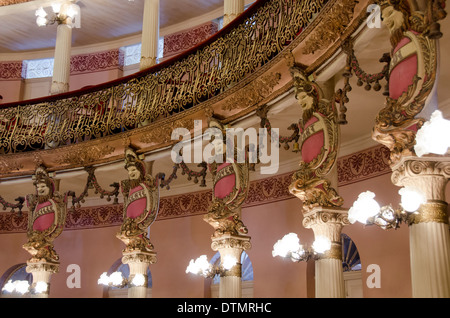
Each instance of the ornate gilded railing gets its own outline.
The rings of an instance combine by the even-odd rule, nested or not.
[[[284,49],[315,17],[328,0],[260,0],[250,7],[246,12],[209,40],[180,56],[130,76],[86,89],[13,104],[4,104],[0,110],[0,147],[4,154],[45,148],[51,148],[115,134],[142,126],[192,107],[228,89],[248,75],[254,72]]]

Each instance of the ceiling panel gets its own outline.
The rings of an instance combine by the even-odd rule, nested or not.
[[[73,47],[89,45],[120,39],[141,33],[143,13],[144,0],[81,0],[77,2],[81,8],[81,28],[73,30]],[[0,53],[10,53],[39,50],[54,48],[56,35],[56,25],[51,25],[44,27],[38,27],[35,22],[35,9],[42,5],[48,13],[52,12],[50,7],[51,1],[45,0],[36,0],[29,2],[0,7]],[[160,28],[164,28],[207,13],[223,7],[223,0],[160,0]]]

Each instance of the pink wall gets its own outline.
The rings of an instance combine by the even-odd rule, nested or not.
[[[273,244],[289,232],[296,232],[310,244],[312,240],[312,232],[302,228],[300,206],[296,199],[243,209],[243,220],[249,229],[252,244],[252,248],[247,252],[253,264],[254,276],[254,297],[306,297],[306,263],[293,263],[271,255]],[[153,282],[152,297],[157,298],[183,298],[204,297],[206,292],[203,278],[184,273],[190,260],[204,254],[210,259],[216,252],[212,251],[210,238],[213,230],[200,216],[185,217],[156,221],[151,228],[151,240],[157,253],[157,263],[150,266]],[[106,227],[102,228],[79,230],[66,230],[55,241],[55,248],[59,255],[61,264],[59,273],[52,276],[50,297],[103,297],[103,288],[96,283],[102,272],[107,271],[116,260],[121,257],[121,252],[124,247],[123,243],[115,237],[118,227]],[[21,247],[26,241],[26,233],[3,234],[0,243],[1,256],[0,263],[0,275],[13,265],[26,262],[29,256]],[[76,264],[81,267],[81,288],[69,289],[65,283],[71,273],[66,273],[67,265]]]
[[[411,297],[411,287],[409,251],[409,232],[407,224],[402,224],[400,228],[396,230],[383,230],[376,226],[365,226],[358,222],[344,227],[343,233],[349,235],[356,245],[360,255],[362,267],[363,288],[363,295],[368,298],[373,297],[384,297],[388,298],[403,297]],[[375,199],[382,205],[392,204],[395,208],[399,202],[398,187],[394,186],[390,180],[390,173],[339,188],[339,194],[345,198],[344,206],[349,208],[360,193],[367,190],[374,192],[376,195]],[[368,288],[366,281],[371,272],[367,273],[367,266],[371,264],[376,264],[380,266],[381,272],[381,288]]]
[[[280,297],[287,298],[291,297],[298,298],[303,298],[307,297],[307,276],[306,272],[307,266],[306,262],[294,263],[290,260],[283,259],[279,257],[273,258],[272,253],[273,245],[285,235],[291,232],[297,233],[300,239],[301,244],[306,244],[311,245],[313,241],[313,231],[303,228],[302,223],[301,202],[296,198],[247,208],[242,211],[244,224],[247,226],[251,238],[252,248],[247,252],[252,262],[254,273],[254,297],[268,297],[273,298]]]
[[[101,83],[103,83],[114,80],[121,77],[124,73],[118,68],[113,69],[102,71],[84,73],[72,75],[70,77],[70,81],[69,86],[71,91],[80,89],[86,86],[95,85]]]
[[[4,98],[0,100],[0,104],[5,103],[14,102],[20,100],[22,86],[22,82],[19,78],[14,80],[0,80],[0,95]]]
[[[248,207],[242,209],[242,220],[249,230],[251,238],[252,248],[247,251],[253,266],[254,276],[254,297],[287,298],[314,297],[314,263],[295,263],[271,255],[273,244],[289,232],[297,233],[302,243],[309,245],[313,243],[313,231],[302,227],[301,201],[295,198]],[[192,216],[158,220],[151,226],[151,239],[157,253],[157,263],[150,266],[153,280],[152,294],[154,298],[184,298],[203,297],[207,292],[204,278],[186,274],[185,270],[190,260],[206,253],[209,260],[216,253],[210,248],[212,228],[202,219],[202,215]],[[59,273],[52,276],[50,297],[103,297],[103,288],[97,284],[97,279],[120,257],[124,245],[115,235],[119,226],[74,230],[65,230],[55,242],[55,248],[60,256],[61,264]],[[359,250],[362,266],[363,293],[366,298],[382,297],[386,298],[411,297],[411,286],[409,256],[409,231],[407,226],[403,224],[400,229],[386,231],[374,226],[365,228],[362,224],[357,223],[343,227],[343,232],[351,237]],[[349,207],[361,191],[370,190],[376,193],[379,204],[398,204],[398,188],[392,185],[389,173],[377,177],[340,187],[339,191],[345,200],[344,207]],[[0,247],[0,275],[15,264],[26,262],[29,256],[22,246],[26,241],[26,233],[1,234]],[[78,264],[81,269],[81,288],[69,289],[65,283],[70,274],[65,271],[70,264]],[[366,273],[369,264],[378,264],[381,269],[381,288],[368,288],[366,281],[370,273]],[[446,195],[450,195],[449,186]]]

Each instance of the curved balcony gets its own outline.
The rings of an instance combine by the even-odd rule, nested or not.
[[[280,0],[259,0],[235,20],[208,40],[182,54],[148,69],[116,80],[76,91],[35,99],[0,105],[0,145],[5,168],[0,173],[2,177],[29,175],[34,171],[36,157],[52,171],[62,170],[120,160],[123,156],[125,143],[138,148],[140,153],[147,153],[169,147],[173,142],[170,138],[171,131],[179,126],[193,130],[194,119],[201,120],[206,126],[208,118],[213,115],[227,123],[255,111],[257,107],[281,95],[292,87],[292,80],[286,60],[286,54],[291,52],[299,63],[303,64],[308,74],[316,70],[336,52],[346,37],[354,32],[365,16],[365,2],[316,0],[310,1]],[[96,156],[80,156],[93,146]],[[337,32],[342,34],[340,39],[328,36]]]

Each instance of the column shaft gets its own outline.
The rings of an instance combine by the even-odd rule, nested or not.
[[[142,35],[141,48],[141,53],[140,70],[142,70],[152,66],[156,64],[157,54],[158,54],[159,32],[159,14],[160,0],[145,0],[144,6],[143,21]]]
[[[59,24],[57,28],[57,32],[55,50],[54,62],[53,75],[51,87],[50,92],[52,95],[61,93],[69,91],[70,67],[71,48],[72,36],[72,26],[65,24]]]
[[[343,226],[348,224],[347,213],[346,209],[327,207],[317,207],[304,215],[303,226],[313,230],[315,238],[322,237],[327,238],[331,243],[331,248],[322,255],[320,259],[316,261],[315,268],[315,286],[316,298],[345,298],[345,288],[343,274],[342,257],[341,231]]]
[[[244,11],[244,0],[224,0],[224,11],[223,26],[227,25],[229,23]]]
[[[36,263],[32,262],[27,262],[26,272],[31,273],[33,277],[32,291],[31,298],[49,298],[50,281],[52,274],[57,273],[59,269],[59,264],[55,263],[40,262]],[[34,290],[38,282],[43,282],[47,284],[47,290],[40,293],[35,293]]]
[[[412,286],[412,296],[418,298],[423,298],[427,297],[434,298],[450,298],[450,246],[449,225],[444,223],[429,222],[410,225],[410,250],[411,264]]]
[[[342,260],[338,259],[330,258],[323,258],[325,259],[320,259],[315,262],[316,287],[315,289],[316,293],[315,298],[345,298],[345,292],[343,275]]]
[[[410,251],[412,296],[422,298],[428,297],[433,298],[450,298],[450,241],[449,222],[447,212],[447,203],[445,197],[445,190],[450,174],[450,165],[446,157],[405,157],[393,169],[392,180],[393,184],[412,188],[422,193],[426,199],[426,203],[422,204],[417,212],[410,216]]]
[[[240,262],[242,252],[250,248],[251,246],[250,241],[250,237],[246,236],[225,235],[221,237],[213,238],[212,247],[213,250],[219,251],[221,258],[221,263],[223,263],[227,256],[231,256],[237,260],[237,264],[220,276],[219,298],[242,298],[242,265]]]
[[[150,264],[156,263],[156,252],[141,251],[137,250],[135,251],[127,252],[123,252],[122,263],[125,264],[129,264],[130,272],[128,280],[129,281],[128,294],[128,298],[147,298],[147,291],[148,279],[147,270]],[[136,274],[142,274],[146,280],[142,286],[133,286],[132,281]]]
[[[130,262],[129,264],[130,270],[130,274],[129,278],[131,282],[133,277],[137,274],[142,274],[146,278],[146,282],[148,280],[147,273],[147,268],[149,267],[149,263],[141,262]],[[145,286],[130,286],[128,289],[128,298],[146,298],[147,292],[147,284],[143,285]]]

